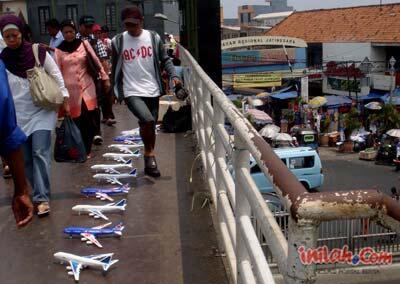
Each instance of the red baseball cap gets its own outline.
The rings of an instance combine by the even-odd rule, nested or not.
[[[121,12],[121,18],[123,23],[127,23],[138,24],[143,20],[142,12],[140,10],[137,6],[126,6]]]
[[[101,31],[101,29],[100,25],[96,24],[94,24],[92,31],[95,32]]]

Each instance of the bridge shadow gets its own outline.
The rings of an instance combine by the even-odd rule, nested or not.
[[[204,198],[208,195],[208,188],[200,172],[201,160],[194,161],[195,154],[194,149],[195,142],[191,135],[180,134],[176,134],[175,140],[176,166],[176,176],[177,200],[179,214],[181,246],[182,267],[184,283],[212,283],[219,284],[228,282],[222,258],[218,255],[216,233],[213,224],[209,204],[206,203]],[[189,182],[193,165],[193,183]]]

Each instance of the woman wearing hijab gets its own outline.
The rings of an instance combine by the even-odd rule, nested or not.
[[[50,212],[50,207],[49,203],[50,195],[50,175],[51,153],[51,132],[55,129],[57,112],[34,106],[29,89],[29,82],[27,78],[27,70],[32,69],[35,65],[35,59],[32,48],[32,44],[24,40],[22,34],[24,26],[23,22],[16,16],[12,15],[5,15],[0,18],[0,30],[7,47],[0,53],[0,59],[4,62],[7,72],[8,80],[15,105],[17,117],[17,123],[28,138],[27,142],[23,146],[26,174],[33,189],[33,199],[39,216],[44,216]],[[48,74],[54,77],[65,99],[63,108],[67,113],[69,112],[68,101],[68,92],[64,85],[64,82],[60,71],[51,56],[47,53],[45,49],[39,47],[39,61]]]
[[[63,75],[66,87],[70,95],[69,102],[71,116],[80,130],[85,147],[89,159],[93,140],[96,133],[96,117],[97,101],[95,84],[89,69],[88,58],[91,58],[94,63],[98,66],[100,76],[105,90],[110,89],[110,81],[93,49],[88,41],[82,41],[76,38],[76,27],[72,20],[64,20],[61,24],[61,32],[63,33],[64,41],[58,47],[55,52],[55,59]]]

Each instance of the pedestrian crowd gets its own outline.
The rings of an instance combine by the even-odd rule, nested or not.
[[[135,6],[128,6],[121,11],[121,18],[125,31],[117,35],[111,40],[108,35],[109,27],[96,24],[94,17],[87,15],[81,17],[77,26],[70,18],[60,22],[53,18],[45,24],[51,38],[48,44],[34,44],[29,36],[25,34],[28,29],[22,20],[13,14],[0,17],[1,49],[0,58],[0,145],[4,178],[13,178],[15,187],[12,207],[18,227],[24,226],[32,220],[34,212],[40,216],[46,216],[50,213],[52,133],[56,126],[57,118],[70,117],[79,129],[88,159],[91,158],[92,145],[102,145],[101,123],[112,127],[116,122],[112,106],[116,99],[125,103],[134,116],[138,119],[140,134],[144,144],[144,168],[145,174],[155,178],[161,175],[155,158],[156,124],[158,120],[159,98],[170,88],[183,86],[177,73],[183,72],[180,68],[175,69],[174,65],[181,65],[179,60],[174,54],[174,50],[167,52],[161,37],[155,31],[143,29],[143,17],[140,9]],[[42,68],[45,74],[54,80],[63,102],[58,109],[44,107],[34,100],[38,96],[33,85],[38,79],[29,75],[36,68]],[[42,86],[45,93],[48,86]]]

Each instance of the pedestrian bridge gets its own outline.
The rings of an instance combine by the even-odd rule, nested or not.
[[[159,133],[157,140],[157,157],[162,177],[156,180],[140,175],[131,185],[135,188],[128,196],[127,211],[122,215],[110,215],[112,222],[124,222],[126,228],[121,239],[102,239],[103,249],[89,246],[77,239],[63,237],[62,229],[67,226],[98,226],[102,221],[72,214],[71,207],[77,204],[101,202],[82,197],[79,192],[82,187],[94,185],[90,166],[103,161],[102,154],[107,151],[107,146],[120,131],[136,127],[136,122],[124,105],[116,105],[117,126],[103,128],[105,144],[95,149],[94,157],[85,164],[53,164],[51,214],[47,219],[36,219],[27,228],[16,230],[10,207],[12,183],[0,181],[0,215],[2,219],[0,226],[0,251],[3,257],[0,266],[1,284],[42,283],[73,283],[63,266],[53,263],[53,253],[60,251],[83,255],[113,252],[120,261],[105,277],[98,271],[82,270],[80,283],[200,283],[398,283],[400,278],[398,261],[400,242],[396,233],[400,233],[400,206],[396,201],[376,190],[360,190],[345,192],[308,193],[243,116],[212,81],[187,51],[181,47],[180,54],[185,71],[185,82],[191,94],[193,133],[179,134]],[[366,246],[378,251],[383,250],[392,254],[392,264],[355,265],[347,263],[306,263],[307,256],[299,252],[321,246],[331,249],[346,247],[357,255]],[[249,168],[250,154],[254,157],[262,171],[273,182],[276,194],[272,194],[279,205],[267,204],[250,177]],[[322,249],[319,255],[310,255],[309,260],[319,261],[328,260]],[[224,126],[227,121],[233,126],[234,136],[229,135]],[[137,160],[138,172],[143,173],[143,161]]]

